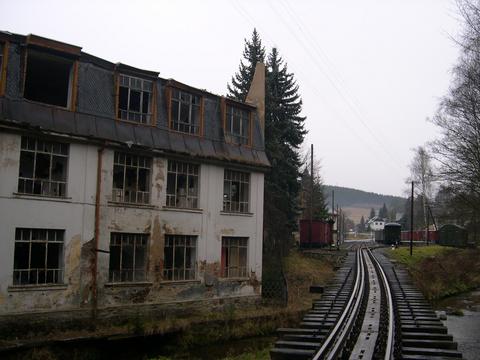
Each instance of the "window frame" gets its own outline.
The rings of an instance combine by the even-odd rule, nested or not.
[[[168,84],[166,88],[167,108],[168,126],[171,131],[177,132],[188,135],[201,137],[203,136],[204,112],[204,96],[197,91],[193,91],[181,86]],[[192,115],[193,101],[194,97],[198,97],[198,113],[199,111],[198,124],[196,125],[191,125],[193,122],[187,123],[181,123],[179,119],[178,119],[178,128],[175,128],[174,124],[175,122],[173,118],[173,102],[176,101],[178,102],[178,118],[180,117],[181,110],[182,100],[181,98],[182,94],[190,96],[190,101],[188,102],[190,118],[188,119],[192,119],[191,113]],[[179,128],[181,124],[188,126],[195,126],[199,130],[196,132],[189,132],[180,130]],[[178,92],[179,98],[174,100],[174,91]]]
[[[167,159],[167,171],[166,194],[166,207],[182,209],[199,209],[200,191],[200,171],[201,167],[199,164],[188,162]],[[186,183],[185,206],[178,205],[180,201],[178,193],[178,181],[179,175],[184,175],[186,178]],[[189,186],[190,176],[196,177],[196,195],[190,195]],[[175,193],[171,194],[169,192],[169,184],[170,174],[175,174],[175,183],[174,187]],[[178,168],[186,167],[186,172],[180,172]],[[193,202],[197,206],[187,206]],[[171,166],[175,165],[175,170],[171,170]],[[193,168],[192,172],[189,170]]]
[[[40,287],[52,285],[63,285],[64,283],[65,262],[64,258],[65,254],[65,229],[34,228],[19,227],[15,228],[14,251],[14,258],[12,282],[14,287],[26,287],[24,286]],[[45,244],[44,258],[45,257],[44,263],[46,265],[42,268],[32,268],[32,248],[34,244],[38,245]],[[20,247],[20,244],[28,244],[28,268],[23,269],[16,267],[17,259],[17,252]],[[58,268],[49,268],[48,264],[49,260],[48,254],[49,244],[60,244],[58,252]],[[35,233],[45,232],[45,239],[35,239],[33,234]],[[39,282],[39,271],[45,271],[45,281]],[[30,276],[32,271],[36,271],[36,281],[33,283],[30,282]],[[27,272],[27,282],[22,282],[22,272]],[[52,281],[48,282],[48,272],[53,270]],[[28,239],[22,238],[25,232],[29,233]],[[53,240],[51,240],[50,232],[54,234]],[[62,240],[57,240],[59,236]],[[19,234],[21,234],[19,239],[18,240]]]
[[[28,101],[30,101],[48,106],[75,111],[76,108],[77,96],[78,68],[78,59],[67,56],[63,56],[60,54],[52,53],[45,49],[41,48],[27,48],[24,53],[23,64],[22,89],[22,97]],[[70,68],[68,78],[68,84],[66,105],[64,106],[41,101],[41,100],[30,99],[25,96],[26,85],[27,81],[28,63],[28,59],[30,54],[45,59],[53,59],[59,62],[68,63],[70,64]]]
[[[225,100],[223,106],[224,108],[222,112],[223,118],[223,123],[224,137],[226,142],[232,144],[243,146],[251,147],[252,143],[253,110],[252,108],[245,104],[235,103],[230,100]],[[248,124],[245,136],[241,134],[236,134],[231,131],[233,127],[233,122],[234,118],[233,111],[231,117],[227,116],[229,113],[229,107],[230,109],[248,113]],[[240,119],[239,128],[243,129],[243,123]],[[236,140],[239,138],[247,140],[245,142]]]
[[[7,41],[0,41],[0,92],[0,96],[4,96],[5,94],[6,89],[7,71],[7,67],[9,56],[8,57],[9,46],[9,42]]]
[[[145,233],[110,232],[109,255],[109,260],[108,275],[109,283],[140,283],[148,281],[148,263],[150,239],[150,234]],[[125,247],[129,245],[132,245],[133,251],[131,255],[132,264],[132,268],[123,268],[124,255]],[[143,266],[138,268],[136,267],[137,255],[137,247],[143,247],[144,254],[143,255]],[[114,270],[112,267],[114,252],[112,248],[119,247],[118,260],[119,268]],[[112,244],[117,236],[118,236],[120,244]],[[137,272],[144,273],[139,280],[137,277]],[[128,245],[129,237],[133,238],[133,244],[129,244]],[[131,272],[131,276],[128,275],[124,277],[123,272]],[[115,272],[119,272],[119,279],[115,279]],[[138,240],[141,244],[137,245]],[[127,245],[123,243],[127,241]]]
[[[243,279],[248,278],[249,260],[249,237],[231,236],[223,236],[221,246],[221,278],[232,279],[238,278]],[[233,249],[237,249],[237,265],[229,266],[232,256]],[[240,249],[244,249],[245,254],[244,257],[245,263],[244,265],[240,264],[241,260]],[[244,240],[245,244],[241,244]],[[231,272],[235,272],[232,275]],[[228,244],[224,243],[228,242]]]
[[[19,169],[17,189],[17,194],[48,197],[57,198],[66,198],[68,190],[68,176],[69,168],[70,144],[66,143],[48,140],[30,136],[22,136],[21,139],[19,165]],[[36,166],[38,154],[49,154],[49,175],[48,179],[36,178]],[[66,159],[64,166],[65,177],[64,180],[52,180],[53,158],[55,157],[60,157]],[[22,162],[22,155],[27,153],[33,153],[33,164],[32,177],[21,176]],[[59,190],[63,187],[63,194],[55,195],[51,189],[52,183],[57,185]],[[51,151],[39,150],[39,141],[46,147],[50,147]],[[42,189],[44,182],[49,184],[50,191],[45,193]],[[30,192],[25,191],[26,184],[30,181],[32,184],[32,191]],[[38,181],[40,184],[40,193],[34,193],[35,185]],[[29,149],[32,140],[34,143],[34,149]],[[60,147],[60,152],[54,152],[55,147]],[[23,180],[23,190],[21,190],[21,183]],[[64,153],[61,153],[61,149],[66,149]],[[26,144],[26,148],[24,148],[24,144]]]
[[[140,76],[137,74],[133,74],[123,71],[117,71],[115,75],[115,118],[119,121],[127,122],[138,125],[150,126],[154,126],[156,122],[156,79]],[[129,109],[130,105],[131,83],[132,78],[141,82],[140,99],[140,111],[138,112]],[[127,100],[127,110],[120,109],[120,89],[122,86],[122,77],[128,78],[129,87],[127,87],[128,91]],[[142,113],[144,85],[145,82],[150,82],[151,86],[149,106],[149,111],[146,113]],[[145,115],[146,119],[145,122],[129,119],[129,113],[131,112],[139,114],[140,116]],[[121,111],[125,111],[127,115],[127,118],[120,117]],[[140,89],[133,89],[138,91]]]
[[[251,173],[227,168],[225,168],[224,171],[223,188],[223,192],[222,211],[228,213],[233,213],[246,214],[250,213],[251,196]],[[232,183],[238,182],[239,194],[239,200],[235,202],[232,200],[233,189]],[[247,184],[247,188],[246,201],[241,201],[242,194],[240,194],[241,184]],[[228,198],[226,195],[227,188],[226,183],[229,182],[228,189]],[[247,181],[242,181],[242,179],[245,175],[247,177]],[[238,203],[233,210],[232,208],[234,203]],[[242,209],[242,204],[247,207]],[[232,175],[227,178],[227,174]]]
[[[164,257],[162,273],[162,278],[163,282],[196,281],[198,276],[198,268],[197,264],[198,260],[198,235],[192,235],[170,234],[165,234],[164,241]],[[175,269],[176,249],[183,247],[183,267]],[[171,267],[167,267],[167,248],[171,248],[172,255],[171,256],[172,262]],[[175,278],[175,271],[183,271],[183,276],[179,278]],[[187,258],[187,248],[193,249],[193,255],[190,251],[190,259]],[[177,241],[183,241],[183,245],[176,245]],[[193,246],[187,246],[187,242],[193,243]],[[191,267],[187,267],[187,259],[189,261]],[[193,275],[186,276],[188,272]],[[167,245],[171,242],[171,246]]]
[[[153,160],[151,157],[119,151],[114,151],[112,182],[112,202],[129,204],[144,205],[150,205],[152,189],[152,166]],[[127,190],[135,193],[135,201],[131,201],[131,194],[126,196],[127,189],[126,185],[127,173],[128,168],[132,168],[136,169],[136,188],[133,190]],[[141,169],[148,170],[146,184],[147,191],[139,191],[139,174]],[[122,188],[115,187],[115,167],[123,167]],[[128,156],[133,160],[129,162],[133,165],[126,165]],[[125,161],[123,163],[116,161],[123,156]],[[142,194],[143,201],[139,201],[139,194]],[[142,160],[145,166],[140,166],[140,161]],[[132,163],[136,157],[136,166]],[[129,201],[124,200],[128,198]]]

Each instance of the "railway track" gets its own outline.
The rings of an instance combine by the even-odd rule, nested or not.
[[[387,258],[381,255],[374,256],[368,247],[359,247],[354,251],[350,251],[344,263],[333,279],[332,284],[326,288],[321,298],[313,302],[312,308],[304,317],[298,328],[278,328],[279,339],[270,353],[272,360],[295,359],[386,359],[433,359],[458,358],[462,357],[447,330],[419,292],[413,288],[407,273],[395,269]]]

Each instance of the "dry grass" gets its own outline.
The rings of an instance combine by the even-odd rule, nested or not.
[[[402,264],[406,265],[416,286],[420,289],[426,298],[430,300],[437,300],[474,289],[480,287],[480,250],[476,249],[461,249],[437,246],[426,246],[413,248],[413,256],[409,256],[409,248],[401,248],[390,252],[391,256]]]
[[[285,260],[285,273],[287,280],[289,295],[289,307],[293,308],[306,309],[310,308],[312,304],[312,300],[320,296],[317,294],[311,294],[309,291],[311,285],[326,285],[329,279],[333,277],[334,272],[333,270],[337,254],[331,251],[318,252],[322,258],[313,258],[299,251],[292,250],[290,254]]]

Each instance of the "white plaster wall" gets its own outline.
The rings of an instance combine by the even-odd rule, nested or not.
[[[89,274],[84,274],[81,261],[81,248],[94,238],[96,179],[98,148],[92,145],[71,144],[68,167],[67,199],[58,199],[16,194],[18,179],[21,135],[0,133],[0,227],[1,231],[0,246],[0,313],[76,308],[88,304],[91,300],[88,289]],[[199,209],[194,211],[166,208],[166,180],[167,158],[154,158],[152,162],[151,186],[151,203],[147,206],[129,206],[111,202],[114,149],[104,149],[102,158],[100,224],[99,249],[108,251],[111,231],[150,233],[149,256],[150,281],[154,284],[148,301],[155,302],[167,298],[167,291],[173,300],[183,285],[171,286],[167,283],[159,283],[163,259],[164,234],[198,235],[197,253],[199,289],[204,287],[204,273],[210,264],[219,264],[221,256],[221,236],[240,236],[249,238],[248,264],[251,278],[261,281],[263,217],[263,173],[252,172],[250,179],[250,214],[227,214],[222,212],[224,167],[207,164],[200,164],[200,184]],[[12,289],[15,227],[65,229],[64,255],[65,259],[65,286],[37,289]],[[99,306],[115,305],[120,297],[104,285],[108,283],[109,253],[98,253]],[[247,279],[241,286],[241,295],[252,295],[257,292]],[[228,290],[223,289],[212,296],[229,296]]]
[[[80,254],[82,244],[93,237],[93,229],[94,209],[93,202],[95,187],[95,170],[92,171],[91,165],[96,163],[96,149],[91,146],[70,144],[70,157],[68,165],[68,180],[67,199],[57,199],[27,195],[16,194],[18,180],[21,136],[12,134],[0,133],[0,161],[1,166],[0,197],[0,225],[1,231],[0,252],[0,313],[16,311],[35,310],[55,308],[71,308],[77,305],[79,296]],[[12,287],[13,277],[14,247],[15,227],[65,229],[64,248],[65,269],[64,278],[65,287],[57,287],[53,290],[42,290],[25,288],[20,291]]]

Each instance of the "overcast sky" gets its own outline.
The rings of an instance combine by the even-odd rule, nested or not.
[[[275,45],[288,64],[289,71],[294,73],[303,99],[307,133],[305,149],[313,142],[315,154],[321,161],[324,183],[401,196],[404,190],[413,148],[433,139],[437,134],[436,128],[425,120],[434,115],[440,99],[447,92],[453,67],[458,57],[458,50],[451,38],[459,33],[461,27],[454,0],[302,0],[104,1],[12,1],[0,0],[0,29],[21,34],[31,33],[80,46],[86,52],[113,62],[120,62],[144,69],[159,71],[161,77],[170,78],[222,95],[226,93],[226,86],[237,69],[244,46],[244,39],[249,37],[256,26],[268,51]]]

